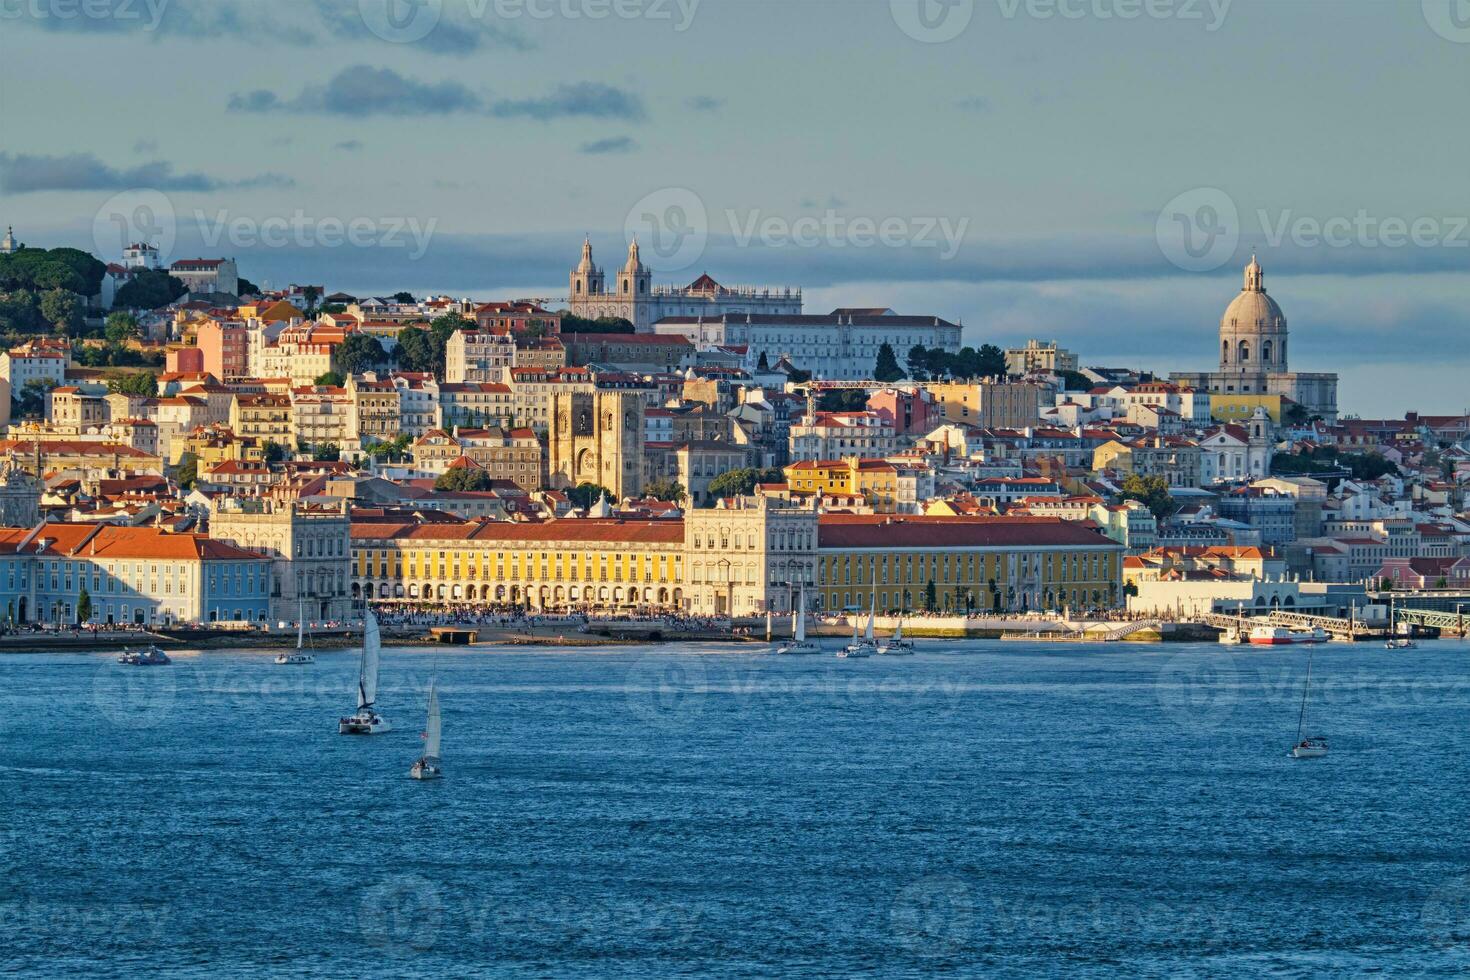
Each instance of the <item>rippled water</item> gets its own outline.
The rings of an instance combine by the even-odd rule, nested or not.
[[[354,653],[324,652],[314,667],[275,667],[266,651],[180,655],[172,668],[128,669],[101,655],[41,654],[0,658],[0,973],[362,976],[961,975],[1169,975],[1457,973],[1470,969],[1470,848],[1466,838],[1470,649],[1444,644],[1396,654],[1373,646],[1321,648],[1307,727],[1333,741],[1327,760],[1295,762],[1284,755],[1295,733],[1305,652],[1194,647],[922,643],[911,660],[777,659],[712,647],[561,651],[385,651],[381,708],[397,730],[366,740],[336,736],[335,719],[353,707]],[[420,785],[405,776],[419,749],[426,678],[437,671],[443,696],[445,781]]]

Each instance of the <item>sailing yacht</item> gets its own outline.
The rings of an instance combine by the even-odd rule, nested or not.
[[[1313,651],[1309,650],[1307,671],[1299,716],[1299,723],[1296,741],[1290,752],[1291,757],[1298,759],[1324,757],[1328,752],[1328,744],[1325,737],[1317,736],[1304,737],[1305,712],[1310,685]]]
[[[836,655],[840,658],[850,659],[870,657],[877,652],[877,646],[874,639],[875,627],[875,609],[871,608],[865,631],[860,636],[857,617],[854,617],[854,628],[853,641],[838,651]]]
[[[369,735],[391,731],[391,725],[376,712],[375,703],[377,692],[381,643],[378,623],[374,614],[369,610],[365,610],[364,634],[358,686],[358,707],[355,715],[339,719],[339,734]]]
[[[298,634],[295,652],[282,652],[275,657],[275,663],[279,665],[302,665],[314,663],[314,655],[304,651],[304,603],[299,601],[298,624]]]
[[[878,646],[877,651],[880,655],[893,656],[905,656],[914,654],[914,645],[911,641],[904,638],[902,634],[902,620],[900,619],[895,628],[894,632],[888,641]]]
[[[1390,596],[1390,611],[1389,636],[1385,645],[1387,649],[1410,649],[1417,648],[1417,644],[1411,637],[1411,630],[1399,625],[1397,621],[1395,600]]]
[[[822,652],[819,645],[807,639],[805,624],[805,598],[803,585],[800,589],[797,609],[793,615],[793,635],[790,641],[779,646],[775,652],[779,655],[803,655],[818,654]]]
[[[410,777],[417,780],[429,780],[443,778],[440,763],[441,720],[435,679],[431,679],[428,697],[427,719],[423,737],[425,741],[424,754],[412,766],[409,773]]]

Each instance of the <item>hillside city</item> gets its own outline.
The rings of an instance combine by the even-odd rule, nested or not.
[[[925,310],[807,309],[799,288],[726,285],[705,273],[687,285],[655,284],[636,242],[610,274],[585,242],[561,300],[348,294],[319,284],[260,289],[229,258],[164,259],[145,241],[105,260],[74,249],[23,246],[10,231],[0,245],[0,385],[0,567],[6,623],[248,626],[293,620],[348,621],[367,599],[382,608],[446,613],[461,609],[725,618],[862,609],[941,615],[1197,616],[1283,610],[1340,617],[1378,590],[1430,592],[1470,588],[1470,415],[1363,419],[1339,412],[1336,374],[1292,370],[1286,316],[1253,257],[1239,282],[1210,279],[1224,311],[1218,325],[1198,323],[1199,371],[1156,377],[1143,366],[1106,366],[1056,340],[964,346],[961,326]]]

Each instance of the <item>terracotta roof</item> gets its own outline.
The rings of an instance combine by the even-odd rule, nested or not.
[[[586,519],[537,522],[509,522],[485,520],[456,525],[408,525],[352,524],[353,539],[462,540],[522,542],[600,542],[605,543],[678,544],[684,541],[683,521],[663,519],[651,521]],[[393,533],[384,533],[386,528],[397,528]]]

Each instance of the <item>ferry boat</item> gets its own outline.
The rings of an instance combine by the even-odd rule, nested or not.
[[[1310,630],[1293,630],[1289,628],[1277,626],[1259,626],[1252,629],[1249,635],[1249,642],[1253,645],[1281,645],[1326,643],[1330,637],[1321,627],[1315,627]]]

